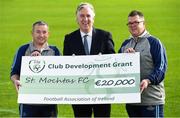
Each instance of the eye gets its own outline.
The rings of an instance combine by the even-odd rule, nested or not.
[[[89,14],[86,16],[89,18],[92,16]]]
[[[130,26],[134,24],[135,25],[140,25],[138,24],[145,21],[135,21],[133,22],[129,22],[125,25]]]
[[[41,31],[40,30],[36,30],[36,33],[40,33]]]
[[[80,17],[83,18],[86,16],[82,14],[81,15],[80,13]]]
[[[43,34],[46,34],[47,32],[48,31],[43,31]]]

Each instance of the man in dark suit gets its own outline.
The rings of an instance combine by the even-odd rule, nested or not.
[[[112,35],[108,32],[103,30],[97,29],[93,27],[95,14],[94,9],[92,5],[88,3],[82,3],[77,7],[76,14],[77,22],[80,28],[80,29],[77,30],[65,36],[64,45],[64,49],[63,51],[64,55],[89,55],[106,54],[110,54],[115,53],[114,48],[114,44],[112,39]],[[110,112],[111,108],[110,104],[91,104],[86,105],[72,105],[75,117],[91,117],[93,112],[94,116],[95,117],[110,117]]]

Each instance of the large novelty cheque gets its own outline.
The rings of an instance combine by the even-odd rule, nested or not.
[[[123,53],[121,54],[110,54],[100,55],[78,56],[44,56],[32,57],[26,56],[22,57],[21,72],[20,78],[21,86],[19,90],[18,99],[18,103],[39,104],[91,104],[114,103],[140,103],[140,86],[139,88],[140,80],[140,53]]]

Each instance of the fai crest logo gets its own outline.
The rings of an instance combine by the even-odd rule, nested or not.
[[[45,61],[41,60],[31,60],[29,63],[29,67],[32,72],[37,73],[41,72],[45,67]]]

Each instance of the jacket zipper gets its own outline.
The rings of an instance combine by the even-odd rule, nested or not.
[[[136,39],[135,40],[135,44],[133,48],[135,50],[136,47],[138,42],[138,38]]]

